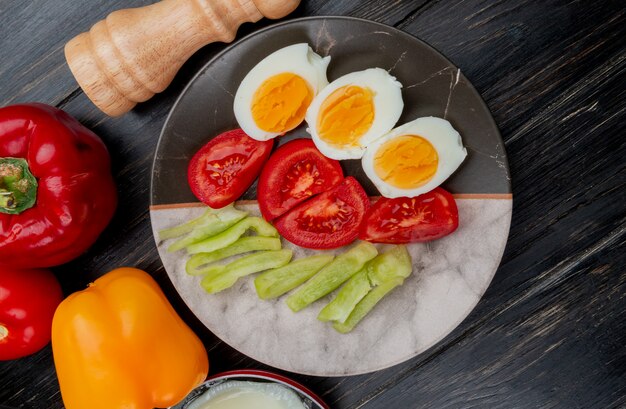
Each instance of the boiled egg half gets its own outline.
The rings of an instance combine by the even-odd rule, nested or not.
[[[278,50],[264,58],[245,76],[238,89],[234,98],[234,114],[239,125],[245,133],[256,140],[265,141],[287,132],[297,127],[304,119],[307,110],[315,95],[328,84],[326,70],[330,61],[330,57],[323,58],[317,54],[305,43],[299,43]]]
[[[378,189],[382,196],[389,198],[406,197],[413,197],[428,192],[443,183],[460,165],[468,154],[463,146],[460,134],[455,130],[449,122],[443,119],[434,117],[422,117],[407,123],[392,130],[368,146],[362,159],[362,165],[366,174]]]
[[[347,74],[332,82],[316,96],[306,113],[308,129],[317,148],[326,156],[333,159],[357,159],[362,157],[367,145],[392,129],[402,112],[403,104],[401,93],[401,84],[385,70],[378,68],[373,68]]]

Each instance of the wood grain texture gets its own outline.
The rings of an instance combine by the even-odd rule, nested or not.
[[[392,368],[367,375],[344,378],[318,378],[288,374],[320,394],[334,408],[615,408],[626,407],[626,324],[622,315],[626,307],[626,280],[625,141],[622,128],[625,120],[626,22],[622,1],[544,1],[344,1],[304,0],[293,16],[336,14],[369,18],[396,26],[430,43],[451,59],[482,93],[501,129],[509,157],[514,194],[513,224],[503,262],[484,298],[468,318],[442,342],[416,358]],[[212,335],[193,317],[172,288],[156,254],[148,218],[149,184],[153,154],[160,129],[172,103],[193,74],[224,46],[214,44],[201,49],[183,67],[167,90],[119,119],[109,119],[97,110],[78,89],[63,61],[62,44],[115,9],[145,5],[151,2],[131,0],[93,0],[88,7],[71,0],[4,1],[0,1],[0,102],[4,104],[33,100],[58,105],[99,134],[111,151],[121,204],[113,221],[93,248],[74,262],[56,269],[66,294],[84,287],[89,281],[120,265],[134,265],[152,273],[182,316],[203,339],[209,351],[213,373],[234,368],[268,368],[236,352]],[[62,408],[49,347],[34,356],[0,364],[0,402],[23,408]],[[244,24],[237,38],[270,23]]]
[[[34,0],[26,2],[6,0],[1,0],[0,5],[0,33],[2,37],[0,49],[0,76],[2,83],[0,102],[3,106],[12,103],[31,101],[45,102],[54,105],[58,103],[78,87],[64,61],[63,46],[70,39],[88,28],[111,12],[121,7],[137,7],[150,4],[150,0],[108,1],[93,1],[86,7],[78,2],[74,3],[61,0]]]

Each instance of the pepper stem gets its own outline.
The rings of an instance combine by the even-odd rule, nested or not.
[[[37,181],[30,171],[27,160],[20,158],[0,158],[0,213],[14,214],[18,214],[35,205],[36,200],[37,186]]]
[[[8,337],[9,332],[7,328],[2,324],[0,324],[0,340],[1,342],[4,338]]]

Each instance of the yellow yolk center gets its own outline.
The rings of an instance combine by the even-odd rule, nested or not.
[[[429,141],[419,136],[413,135],[403,135],[394,138],[381,145],[374,158],[374,170],[379,177],[389,184],[395,187],[405,189],[410,189],[419,187],[427,183],[435,175],[438,165],[438,153]]]
[[[302,77],[291,73],[283,73],[271,77],[264,81],[253,95],[251,108],[254,121],[259,128],[268,132],[283,133],[295,128],[303,121],[306,111],[313,98],[313,91]]]
[[[373,99],[374,95],[370,89],[357,86],[349,85],[337,89],[328,96],[321,105],[317,120],[317,129],[319,137],[327,143],[341,147],[348,146],[359,146],[359,140],[370,128],[374,119],[375,112]]]

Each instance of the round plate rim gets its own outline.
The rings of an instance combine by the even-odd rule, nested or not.
[[[233,48],[259,35],[286,26],[311,21],[340,20],[363,23],[378,26],[392,31],[397,35],[407,37],[412,41],[416,41],[429,49],[440,57],[450,66],[459,69],[456,65],[437,49],[418,37],[387,24],[357,17],[347,16],[309,16],[282,21],[252,32],[227,46],[216,54],[198,70],[188,82],[175,100],[162,126],[156,147],[152,165],[150,183],[150,206],[155,205],[153,192],[154,186],[154,172],[159,159],[158,153],[170,120],[185,95],[201,75],[213,64]],[[309,376],[341,377],[346,376],[356,376],[386,369],[400,364],[425,353],[433,348],[451,334],[463,321],[467,319],[479,304],[491,283],[500,265],[508,240],[512,218],[512,213],[510,211],[506,230],[507,236],[499,256],[498,265],[493,271],[486,288],[476,303],[453,325],[448,333],[420,352],[376,368],[343,374],[339,373],[329,373],[324,375],[317,373],[304,372],[280,367],[273,363],[267,362],[255,357],[253,359],[264,364],[280,369]],[[510,195],[511,209],[513,204],[512,189],[508,157],[500,131],[491,111],[482,96],[464,74],[459,72],[465,79],[466,84],[473,94],[477,97],[477,101],[489,115],[488,121],[495,131],[495,136],[503,148],[504,155],[501,162],[507,177],[507,190]],[[158,240],[153,230],[153,237],[158,249]],[[183,298],[187,308],[196,315]],[[226,340],[218,337],[223,342],[230,345]],[[170,277],[168,272],[168,279],[172,282]],[[150,210],[151,220],[152,225],[152,214]]]

